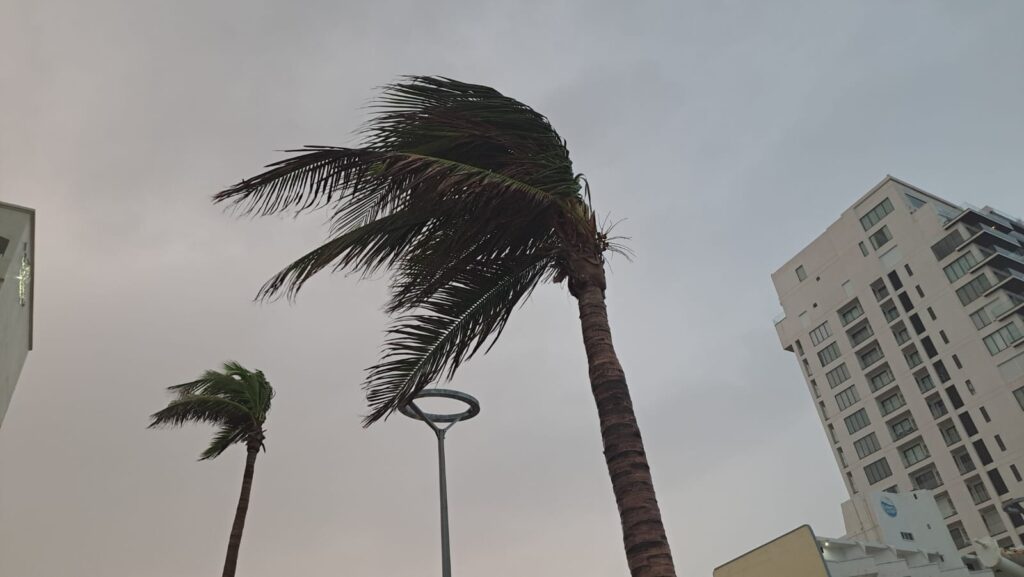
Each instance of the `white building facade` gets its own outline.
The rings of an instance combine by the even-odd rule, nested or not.
[[[825,232],[771,276],[785,314],[775,325],[783,347],[795,355],[850,496],[878,490],[902,493],[923,489],[934,491],[942,523],[961,554],[974,551],[973,540],[991,535],[1002,547],[1020,547],[1024,538],[1024,517],[1003,511],[1003,504],[1024,494],[1024,222],[992,210],[960,207],[889,176],[848,209]]]
[[[0,202],[0,427],[8,409],[13,393],[33,340],[34,252],[35,212],[31,209]]]

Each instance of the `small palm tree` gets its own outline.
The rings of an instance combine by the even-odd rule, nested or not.
[[[246,444],[247,454],[241,491],[230,535],[222,577],[234,577],[243,530],[248,509],[256,458],[260,448],[264,448],[265,433],[264,426],[274,395],[274,390],[261,371],[249,371],[236,362],[225,362],[222,371],[208,370],[197,380],[167,388],[177,396],[163,409],[153,414],[149,428],[168,426],[175,427],[190,423],[206,423],[219,427],[209,447],[201,453],[200,460],[215,459],[233,444]]]
[[[573,169],[565,143],[541,113],[491,88],[438,77],[409,77],[385,88],[359,148],[317,146],[291,151],[294,155],[269,166],[267,171],[216,194],[214,202],[230,202],[249,213],[262,214],[327,208],[331,221],[331,238],[271,278],[260,292],[259,299],[283,293],[293,297],[308,279],[326,268],[358,270],[368,275],[385,267],[393,272],[388,313],[398,315],[389,331],[380,363],[370,368],[365,386],[370,407],[367,426],[406,404],[431,382],[452,375],[462,363],[499,337],[514,309],[543,281],[564,282],[577,301],[592,390],[597,405],[606,460],[621,519],[628,563],[633,577],[671,577],[675,572],[643,445],[623,371],[613,348],[605,300],[605,253],[616,248],[597,224],[587,184]]]

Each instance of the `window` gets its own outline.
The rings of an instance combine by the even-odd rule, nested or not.
[[[843,326],[847,325],[863,315],[863,310],[857,300],[841,309],[839,312],[840,319]]]
[[[1014,343],[1021,339],[1023,335],[1015,323],[1011,322],[983,339],[986,346],[991,354],[995,355],[1008,348]]]
[[[917,294],[918,294],[921,299],[925,298],[925,294],[923,290],[920,285],[915,285],[915,290]]]
[[[976,328],[979,330],[989,325],[992,321],[986,309],[983,308],[970,315],[970,317]]]
[[[869,338],[874,335],[873,331],[869,323],[866,321],[860,325],[848,334],[852,346],[856,347],[864,342]]]
[[[864,242],[859,242],[859,247],[861,251],[863,256],[868,256],[869,252]]]
[[[993,459],[983,439],[977,439],[972,444],[983,466],[991,464]]]
[[[938,355],[937,349],[930,338],[926,336],[921,339],[921,343],[924,350],[927,355],[930,359]]]
[[[901,538],[904,540],[909,541],[913,541],[914,539],[913,534],[908,532],[900,532]]]
[[[827,320],[810,332],[810,337],[812,344],[816,346],[822,343],[832,334]]]
[[[884,226],[869,237],[869,239],[872,245],[876,250],[888,243],[893,238],[887,226]]]
[[[6,250],[9,245],[9,239],[8,239],[0,235],[0,257],[4,256]]]
[[[950,446],[961,441],[961,438],[955,425],[952,421],[947,421],[947,424],[940,425],[940,431],[947,446]]]
[[[899,290],[904,286],[897,272],[895,271],[891,271],[886,275],[895,290]]]
[[[913,278],[914,274],[909,264],[904,264],[904,266],[905,270],[908,275],[909,276]]]
[[[1016,399],[1022,410],[1024,410],[1024,386],[1013,391],[1013,394]]]
[[[906,313],[910,313],[914,309],[914,305],[909,297],[906,292],[898,294],[898,298],[903,308]]]
[[[933,369],[935,370],[940,382],[945,383],[949,381],[951,377],[943,362],[940,360],[933,363]]]
[[[810,380],[810,385],[812,389],[813,393],[816,398],[820,398],[820,391],[814,379]]]
[[[876,299],[876,301],[880,301],[886,298],[890,294],[887,287],[884,282],[883,279],[879,278],[870,285],[872,292]]]
[[[826,378],[831,388],[834,388],[850,378],[850,374],[844,362],[834,369],[826,373]]]
[[[926,400],[930,412],[935,419],[940,418],[948,413],[948,412],[944,403],[940,396],[936,393],[927,399]]]
[[[942,480],[938,473],[932,466],[928,466],[924,470],[911,474],[911,478],[912,484],[916,490],[924,489],[933,490],[942,485]]]
[[[985,407],[981,406],[983,407],[979,407],[979,411],[986,423],[987,422],[991,422],[991,419]]]
[[[909,467],[914,465],[928,458],[929,454],[927,448],[922,442],[918,442],[902,450],[901,453],[905,465]]]
[[[944,330],[940,330],[939,333],[941,339],[942,339],[943,343],[949,345],[950,341],[947,335]]]
[[[862,226],[865,231],[869,230],[886,216],[894,210],[891,201],[887,198],[886,198],[873,208],[860,219]]]
[[[808,361],[805,357],[802,361],[805,373],[808,377],[812,375],[812,370]]]
[[[852,434],[862,429],[870,424],[866,411],[862,408],[844,419],[849,433]]]
[[[828,425],[828,429],[830,437],[831,438],[833,443],[837,443],[838,442],[834,427],[830,422]]]
[[[975,470],[976,468],[972,458],[965,448],[961,448],[951,454],[959,472],[962,474],[967,474]]]
[[[925,332],[925,328],[920,318],[917,314],[914,314],[909,317],[911,324],[914,329],[916,334],[920,335]]]
[[[838,448],[836,449],[838,458],[843,468],[848,467],[848,464],[845,458],[844,452],[843,452],[842,448]]]
[[[892,472],[885,458],[883,458],[868,465],[864,469],[865,473],[868,480],[869,484],[874,484],[892,475]]]
[[[796,268],[796,274],[799,281],[801,281],[801,282],[807,278],[807,275],[803,266],[801,265]]]
[[[845,295],[848,297],[854,297],[854,290],[852,286],[851,281],[847,280],[841,285]]]
[[[879,370],[872,373],[869,377],[869,386],[872,392],[877,392],[893,382],[895,380],[892,372],[888,365],[885,365]]]
[[[962,549],[968,546],[970,542],[966,532],[960,523],[959,522],[948,526],[949,533],[955,545],[958,549]]]
[[[957,259],[943,269],[949,282],[953,283],[968,273],[978,262],[976,257],[973,252],[969,251]]]
[[[990,535],[996,535],[1006,531],[1006,528],[995,507],[993,506],[985,509],[979,512],[986,527]]]
[[[845,410],[859,401],[859,397],[854,386],[850,386],[839,393],[835,395],[836,401],[840,411]]]
[[[879,442],[875,433],[871,433],[854,442],[854,447],[858,455],[858,457],[862,459],[881,449]]]
[[[965,412],[958,415],[968,437],[971,437],[978,434],[978,430],[972,418],[969,413]]]
[[[901,393],[897,389],[897,391],[879,400],[878,402],[880,410],[883,416],[887,415],[902,407],[906,404],[905,400]]]
[[[953,356],[952,354],[952,359],[957,369],[963,369],[963,365],[958,356],[958,355],[954,354]]]
[[[910,340],[910,335],[905,325],[901,322],[893,326],[892,330],[895,338],[898,345],[904,344]]]
[[[920,392],[924,393],[934,388],[935,386],[931,378],[926,369],[923,369],[914,374],[915,381],[917,382]]]
[[[796,340],[795,343],[796,348],[799,355],[802,356],[806,353],[805,352],[800,340]]]
[[[996,443],[1000,450],[1004,452],[1007,450],[1005,445],[1000,435],[996,434],[998,435],[993,436]]]
[[[868,348],[857,355],[862,369],[866,368],[872,365],[882,359],[884,355],[881,348],[876,344],[869,346]]]
[[[975,477],[965,483],[975,505],[983,503],[990,499],[988,492],[982,480],[978,477]]]
[[[915,345],[903,350],[903,354],[908,365],[912,369],[917,366],[921,364],[923,360]]]
[[[846,476],[850,490],[852,494],[857,494],[857,489],[854,482],[852,474],[850,471],[846,471]]]
[[[927,310],[929,316],[933,321],[937,320],[937,316],[933,309],[929,307],[925,310]]]
[[[820,409],[821,415],[824,418],[828,418],[828,416],[825,405],[823,401],[819,401],[818,404]]]
[[[832,342],[832,343],[817,353],[821,366],[825,367],[839,358],[841,354],[837,342]]]
[[[1020,472],[1015,464],[1010,464],[1010,470],[1017,482],[1024,482],[1024,477],[1023,479]]]
[[[895,320],[899,317],[899,311],[896,306],[892,301],[888,301],[881,306],[883,315],[887,322],[891,322]]]
[[[954,409],[958,409],[964,406],[962,399],[957,390],[954,384],[945,389],[947,394]]]
[[[959,230],[953,230],[939,241],[931,247],[934,254],[937,260],[941,261],[951,254],[955,249],[963,243],[963,236]]]
[[[976,391],[970,379],[966,379],[965,382],[965,386],[970,394],[972,395],[976,394]]]
[[[917,430],[914,422],[911,416],[908,415],[897,420],[890,424],[890,429],[894,441],[902,438]]]
[[[966,306],[981,297],[992,286],[986,273],[981,273],[959,289],[956,292],[962,304]]]

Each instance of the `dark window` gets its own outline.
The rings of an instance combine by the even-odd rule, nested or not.
[[[864,242],[859,242],[859,247],[861,251],[863,256],[868,256],[869,252]]]
[[[896,271],[890,271],[887,276],[894,290],[899,290],[904,286]]]
[[[926,353],[929,358],[933,358],[938,355],[937,350],[930,337],[925,337],[921,339],[921,343]]]
[[[1003,479],[998,469],[994,469],[986,471],[992,484],[998,495],[1004,495],[1008,493],[1008,488]]]
[[[946,389],[947,394],[954,409],[960,409],[964,404],[961,397],[956,389],[955,385],[952,385]]]
[[[950,375],[943,362],[940,360],[934,363],[933,367],[941,383],[946,383],[951,379]]]
[[[945,331],[941,330],[940,330],[939,334],[944,344],[949,344],[949,340],[947,335],[946,335]]]
[[[1010,469],[1015,478],[1018,482],[1024,482],[1024,479],[1020,473],[1016,465],[1010,464]]]
[[[993,459],[982,438],[973,442],[974,447],[983,466],[993,463]]]
[[[4,255],[9,244],[9,239],[4,237],[0,236],[0,258]]]
[[[904,267],[907,274],[912,277],[914,274],[909,264],[905,264]]]
[[[991,422],[990,416],[989,415],[985,407],[979,407],[979,411],[986,423],[987,422]]]
[[[905,312],[909,313],[913,310],[914,306],[912,302],[907,293],[903,292],[898,295],[899,300]]]
[[[930,317],[933,321],[937,320],[937,316],[933,309],[930,306],[926,309]]]
[[[958,355],[955,354],[951,356],[955,365],[958,369],[963,369],[963,366],[958,356]]]
[[[953,252],[963,241],[963,237],[959,230],[954,230],[932,246],[932,250],[937,260],[941,261]]]
[[[1000,450],[1005,452],[1007,450],[1005,445],[1000,435],[995,435],[994,438],[998,447],[1000,448]]]
[[[968,436],[969,437],[978,434],[978,430],[970,414],[966,412],[959,414],[959,418]]]
[[[915,287],[916,291],[920,298],[924,298],[925,296],[924,292],[920,285],[916,285]]]
[[[915,331],[916,335],[921,335],[925,330],[923,323],[920,318],[917,314],[914,314],[909,317],[911,324]]]

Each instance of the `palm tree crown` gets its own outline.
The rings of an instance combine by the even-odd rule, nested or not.
[[[514,309],[541,281],[568,279],[570,290],[602,263],[601,254],[609,245],[595,224],[584,179],[574,173],[565,143],[543,115],[491,88],[438,77],[409,77],[385,88],[374,108],[376,113],[363,129],[364,146],[356,148],[316,146],[290,151],[296,155],[269,166],[267,171],[216,194],[215,202],[229,201],[254,214],[329,208],[332,223],[328,240],[278,273],[260,290],[260,299],[284,293],[292,298],[309,278],[326,268],[358,270],[367,275],[385,267],[393,272],[388,313],[397,315],[389,331],[380,362],[369,369],[365,386],[371,411],[364,421],[367,425],[393,412],[435,379],[450,376],[466,360],[500,335]]]
[[[152,415],[149,428],[168,426],[177,427],[189,422],[206,423],[216,426],[218,430],[208,448],[201,453],[200,461],[217,457],[233,444],[242,443],[259,448],[263,446],[265,432],[263,427],[271,407],[274,391],[261,371],[250,371],[234,361],[224,363],[222,371],[208,370],[199,379],[167,388],[176,396],[168,406]]]

